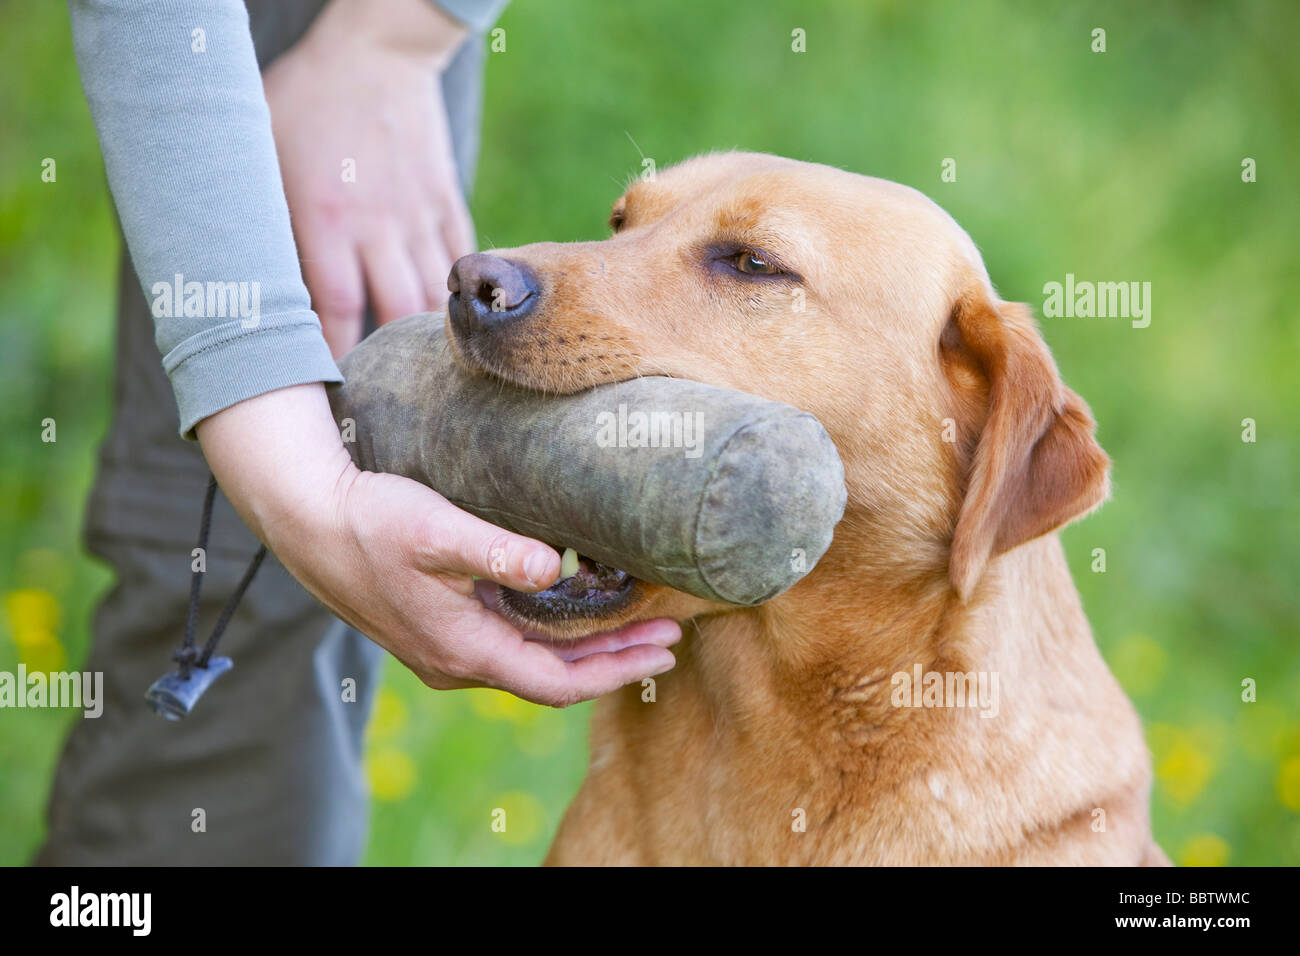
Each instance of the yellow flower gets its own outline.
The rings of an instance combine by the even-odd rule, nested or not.
[[[409,715],[407,706],[400,696],[387,686],[381,686],[378,694],[368,730],[370,737],[377,740],[392,736],[401,731],[407,724]]]
[[[22,639],[19,643],[19,658],[29,672],[58,672],[64,670],[66,663],[66,654],[61,644],[52,632],[32,630],[23,633]]]
[[[1300,812],[1300,755],[1289,757],[1282,763],[1278,777],[1277,788],[1282,803],[1290,810]]]
[[[530,724],[545,709],[522,700],[504,691],[489,689],[476,689],[466,692],[470,695],[473,709],[479,716],[490,720],[507,721],[517,724]]]
[[[406,798],[414,789],[417,778],[416,766],[412,758],[406,752],[390,747],[377,750],[367,755],[365,763],[367,776],[372,794],[377,801],[394,802]]]
[[[1190,867],[1217,867],[1226,865],[1231,851],[1229,844],[1219,836],[1209,833],[1195,835],[1183,844],[1179,861],[1180,865]]]
[[[21,634],[36,631],[57,631],[62,621],[57,601],[50,592],[37,588],[26,588],[9,592],[5,597],[4,602],[6,616],[17,643],[22,644]]]
[[[538,799],[528,792],[512,791],[499,795],[493,803],[489,819],[494,827],[493,834],[514,847],[529,844],[540,838],[546,820],[544,808]],[[499,828],[504,823],[504,829]]]
[[[31,671],[61,671],[67,662],[67,657],[56,633],[61,622],[59,603],[50,592],[37,588],[22,588],[5,595],[4,605],[5,615],[14,643],[18,648],[18,659]]]
[[[1204,737],[1192,735],[1180,728],[1157,723],[1151,727],[1150,742],[1155,764],[1156,777],[1171,799],[1186,806],[1197,798],[1214,773],[1214,759],[1198,744]]]

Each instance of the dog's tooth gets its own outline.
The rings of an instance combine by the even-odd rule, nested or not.
[[[573,576],[579,571],[579,559],[578,554],[575,549],[568,547],[563,553],[561,566],[560,577],[562,579],[568,578]]]

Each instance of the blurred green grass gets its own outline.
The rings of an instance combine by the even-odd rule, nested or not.
[[[1300,8],[1284,2],[1029,3],[779,2],[749,6],[681,0],[644,4],[517,0],[504,16],[507,52],[490,55],[482,158],[474,211],[484,246],[601,237],[609,205],[647,155],[661,167],[702,151],[740,147],[817,161],[908,183],[940,201],[975,238],[1004,297],[1042,305],[1042,284],[1064,278],[1153,282],[1153,324],[1134,330],[1124,320],[1042,319],[1065,379],[1091,403],[1115,466],[1113,501],[1064,535],[1068,555],[1101,648],[1146,720],[1158,776],[1152,809],[1157,838],[1178,863],[1300,863],[1300,509],[1296,506],[1300,330],[1293,284],[1300,271],[1295,215],[1300,69],[1294,55]],[[75,73],[62,4],[0,5],[0,355],[0,593],[5,594],[0,670],[28,659],[80,661],[93,604],[108,576],[79,551],[81,506],[109,411],[115,240],[97,147]],[[391,661],[367,751],[376,799],[369,863],[531,863],[538,860],[583,772],[586,707],[548,712],[491,691],[431,693]],[[42,802],[66,717],[58,711],[0,713],[0,863],[23,862],[40,840]],[[494,807],[510,813],[509,841],[488,827]],[[40,182],[41,159],[58,157],[58,184]],[[58,419],[58,444],[38,441],[43,417]],[[1258,703],[1241,703],[1241,680],[1258,680]],[[1107,29],[1107,53],[1090,52],[1092,28]],[[1259,182],[1241,182],[1242,158],[1257,160]],[[1257,421],[1258,442],[1241,442],[1241,419]],[[793,28],[807,31],[807,53],[790,52]],[[957,182],[940,182],[943,158],[957,160]],[[1090,571],[1096,547],[1107,550],[1107,572]]]

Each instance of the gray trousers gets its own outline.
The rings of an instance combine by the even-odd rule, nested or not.
[[[101,454],[85,522],[86,544],[115,574],[115,584],[94,614],[88,670],[104,673],[103,716],[77,720],[59,761],[48,805],[48,836],[35,862],[46,865],[263,864],[346,865],[356,863],[365,847],[367,800],[361,760],[363,732],[378,684],[383,650],[330,615],[269,555],[222,639],[220,653],[233,657],[234,669],[214,682],[191,715],[176,724],[155,715],[143,699],[149,684],[174,666],[169,656],[183,636],[191,566],[208,469],[197,444],[179,439],[175,403],[154,342],[153,319],[134,270],[124,255],[117,318],[115,415]],[[201,645],[259,543],[219,494],[209,542],[198,636]],[[465,44],[442,79],[463,187],[468,191],[478,144],[483,48],[476,36]],[[300,37],[325,0],[265,0],[248,4],[258,59],[263,67]],[[355,700],[345,700],[344,682],[355,681]]]

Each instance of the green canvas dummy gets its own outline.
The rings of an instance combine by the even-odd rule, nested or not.
[[[797,582],[826,551],[846,503],[842,464],[828,435],[813,415],[751,395],[680,379],[645,377],[555,397],[465,372],[451,357],[440,314],[425,314],[390,323],[367,338],[341,362],[346,384],[329,386],[334,413],[355,461],[362,469],[403,475],[432,487],[457,506],[499,526],[581,554],[650,582],[729,604],[754,605],[774,597]]]

